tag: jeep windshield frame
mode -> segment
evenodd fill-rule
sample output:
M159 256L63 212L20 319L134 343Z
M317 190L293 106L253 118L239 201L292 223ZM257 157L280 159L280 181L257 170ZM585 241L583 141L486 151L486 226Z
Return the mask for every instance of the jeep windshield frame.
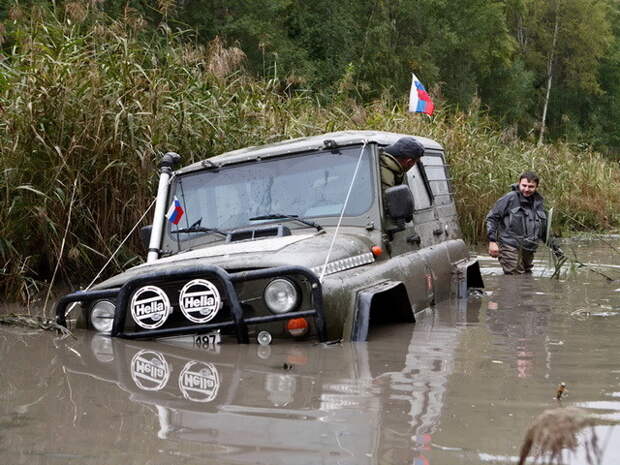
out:
M374 150L371 144L366 145L363 155L361 143L328 150L313 150L300 153L252 160L222 166L217 169L208 169L191 172L174 177L170 186L168 202L178 199L184 212L179 223L175 225L167 221L162 249L183 250L201 243L224 240L221 235L203 231L174 233L178 230L187 229L199 220L204 229L217 230L225 232L274 222L281 223L286 222L289 227L297 229L310 227L292 219L249 220L253 218L280 212L321 223L326 219L339 218L360 154L362 158L343 219L343 224L347 224L347 219L358 219L352 223L358 226L360 217L365 215L376 203L376 171L374 167Z

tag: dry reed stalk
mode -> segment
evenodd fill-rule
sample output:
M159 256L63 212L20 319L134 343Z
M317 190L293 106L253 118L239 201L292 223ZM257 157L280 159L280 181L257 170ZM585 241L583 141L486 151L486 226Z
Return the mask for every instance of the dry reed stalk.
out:
M562 461L562 451L567 450L574 452L579 444L578 436L586 428L590 428L590 436L585 443L587 463L591 465L599 464L602 455L602 451L599 445L597 436L593 428L597 422L583 410L575 407L566 407L546 410L534 420L527 432L521 447L519 465L524 465L530 453L536 460L547 455L550 463L557 462L559 465Z
M223 79L232 72L237 69L242 62L246 59L245 53L237 47L225 47L221 37L217 36L209 43L207 51L208 61L207 70L219 79Z
M60 264L62 260L66 239L69 229L71 222L71 217L75 196L77 185L77 177L76 177L73 184L72 192L67 215L67 220L62 240L61 245L56 264L52 277L49 284L48 289L44 303L43 312L43 316L45 319L47 315L46 313L48 301L51 293Z

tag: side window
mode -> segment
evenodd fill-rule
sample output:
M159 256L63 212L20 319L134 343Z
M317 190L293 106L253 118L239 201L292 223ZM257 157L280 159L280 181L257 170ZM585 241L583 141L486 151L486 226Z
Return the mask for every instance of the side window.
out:
M415 209L420 210L425 209L430 207L432 202L427 187L421 174L417 164L410 169L406 173L408 183L413 194L414 198Z
M434 197L436 204L443 205L451 203L451 196L450 187L444 160L441 154L430 154L422 157L421 160L424 166L425 173Z

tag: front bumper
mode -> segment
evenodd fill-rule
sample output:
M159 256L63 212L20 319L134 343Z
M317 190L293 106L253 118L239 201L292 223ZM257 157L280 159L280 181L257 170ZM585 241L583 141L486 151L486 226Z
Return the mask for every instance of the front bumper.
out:
M111 336L131 339L164 337L185 334L198 334L219 329L234 328L238 343L249 343L248 326L295 318L308 317L313 318L319 342L324 342L327 337L324 315L321 283L316 275L307 268L299 266L285 266L231 273L218 266L210 265L195 265L190 267L148 273L129 280L121 287L108 289L76 292L64 296L58 301L56 309L56 320L60 325L67 326L66 317L67 306L74 302L79 302L89 304L97 300L106 299L113 301L116 306ZM226 317L215 322L201 323L193 323L187 320L188 325L154 329L129 331L126 329L127 315L131 297L137 289L148 284L193 279L200 277L209 277L217 280L226 299ZM244 316L244 309L240 302L234 283L279 277L292 275L303 276L310 284L310 296L311 308L275 315L264 315Z

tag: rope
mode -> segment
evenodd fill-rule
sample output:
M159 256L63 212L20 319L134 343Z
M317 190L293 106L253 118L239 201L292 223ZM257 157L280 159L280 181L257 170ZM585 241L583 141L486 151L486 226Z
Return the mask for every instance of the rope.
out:
M154 199L130 231L126 236L121 242L113 253L97 274L84 290L88 290L97 280L121 248L129 238L151 209L155 203L157 199ZM65 316L68 316L78 303L76 302L71 305L70 308L66 311Z
M367 145L367 141L365 139L363 143L354 172L351 183L349 187L341 213L330 246L320 275L319 280L322 284L328 262L342 221L352 190L361 162L364 151Z

